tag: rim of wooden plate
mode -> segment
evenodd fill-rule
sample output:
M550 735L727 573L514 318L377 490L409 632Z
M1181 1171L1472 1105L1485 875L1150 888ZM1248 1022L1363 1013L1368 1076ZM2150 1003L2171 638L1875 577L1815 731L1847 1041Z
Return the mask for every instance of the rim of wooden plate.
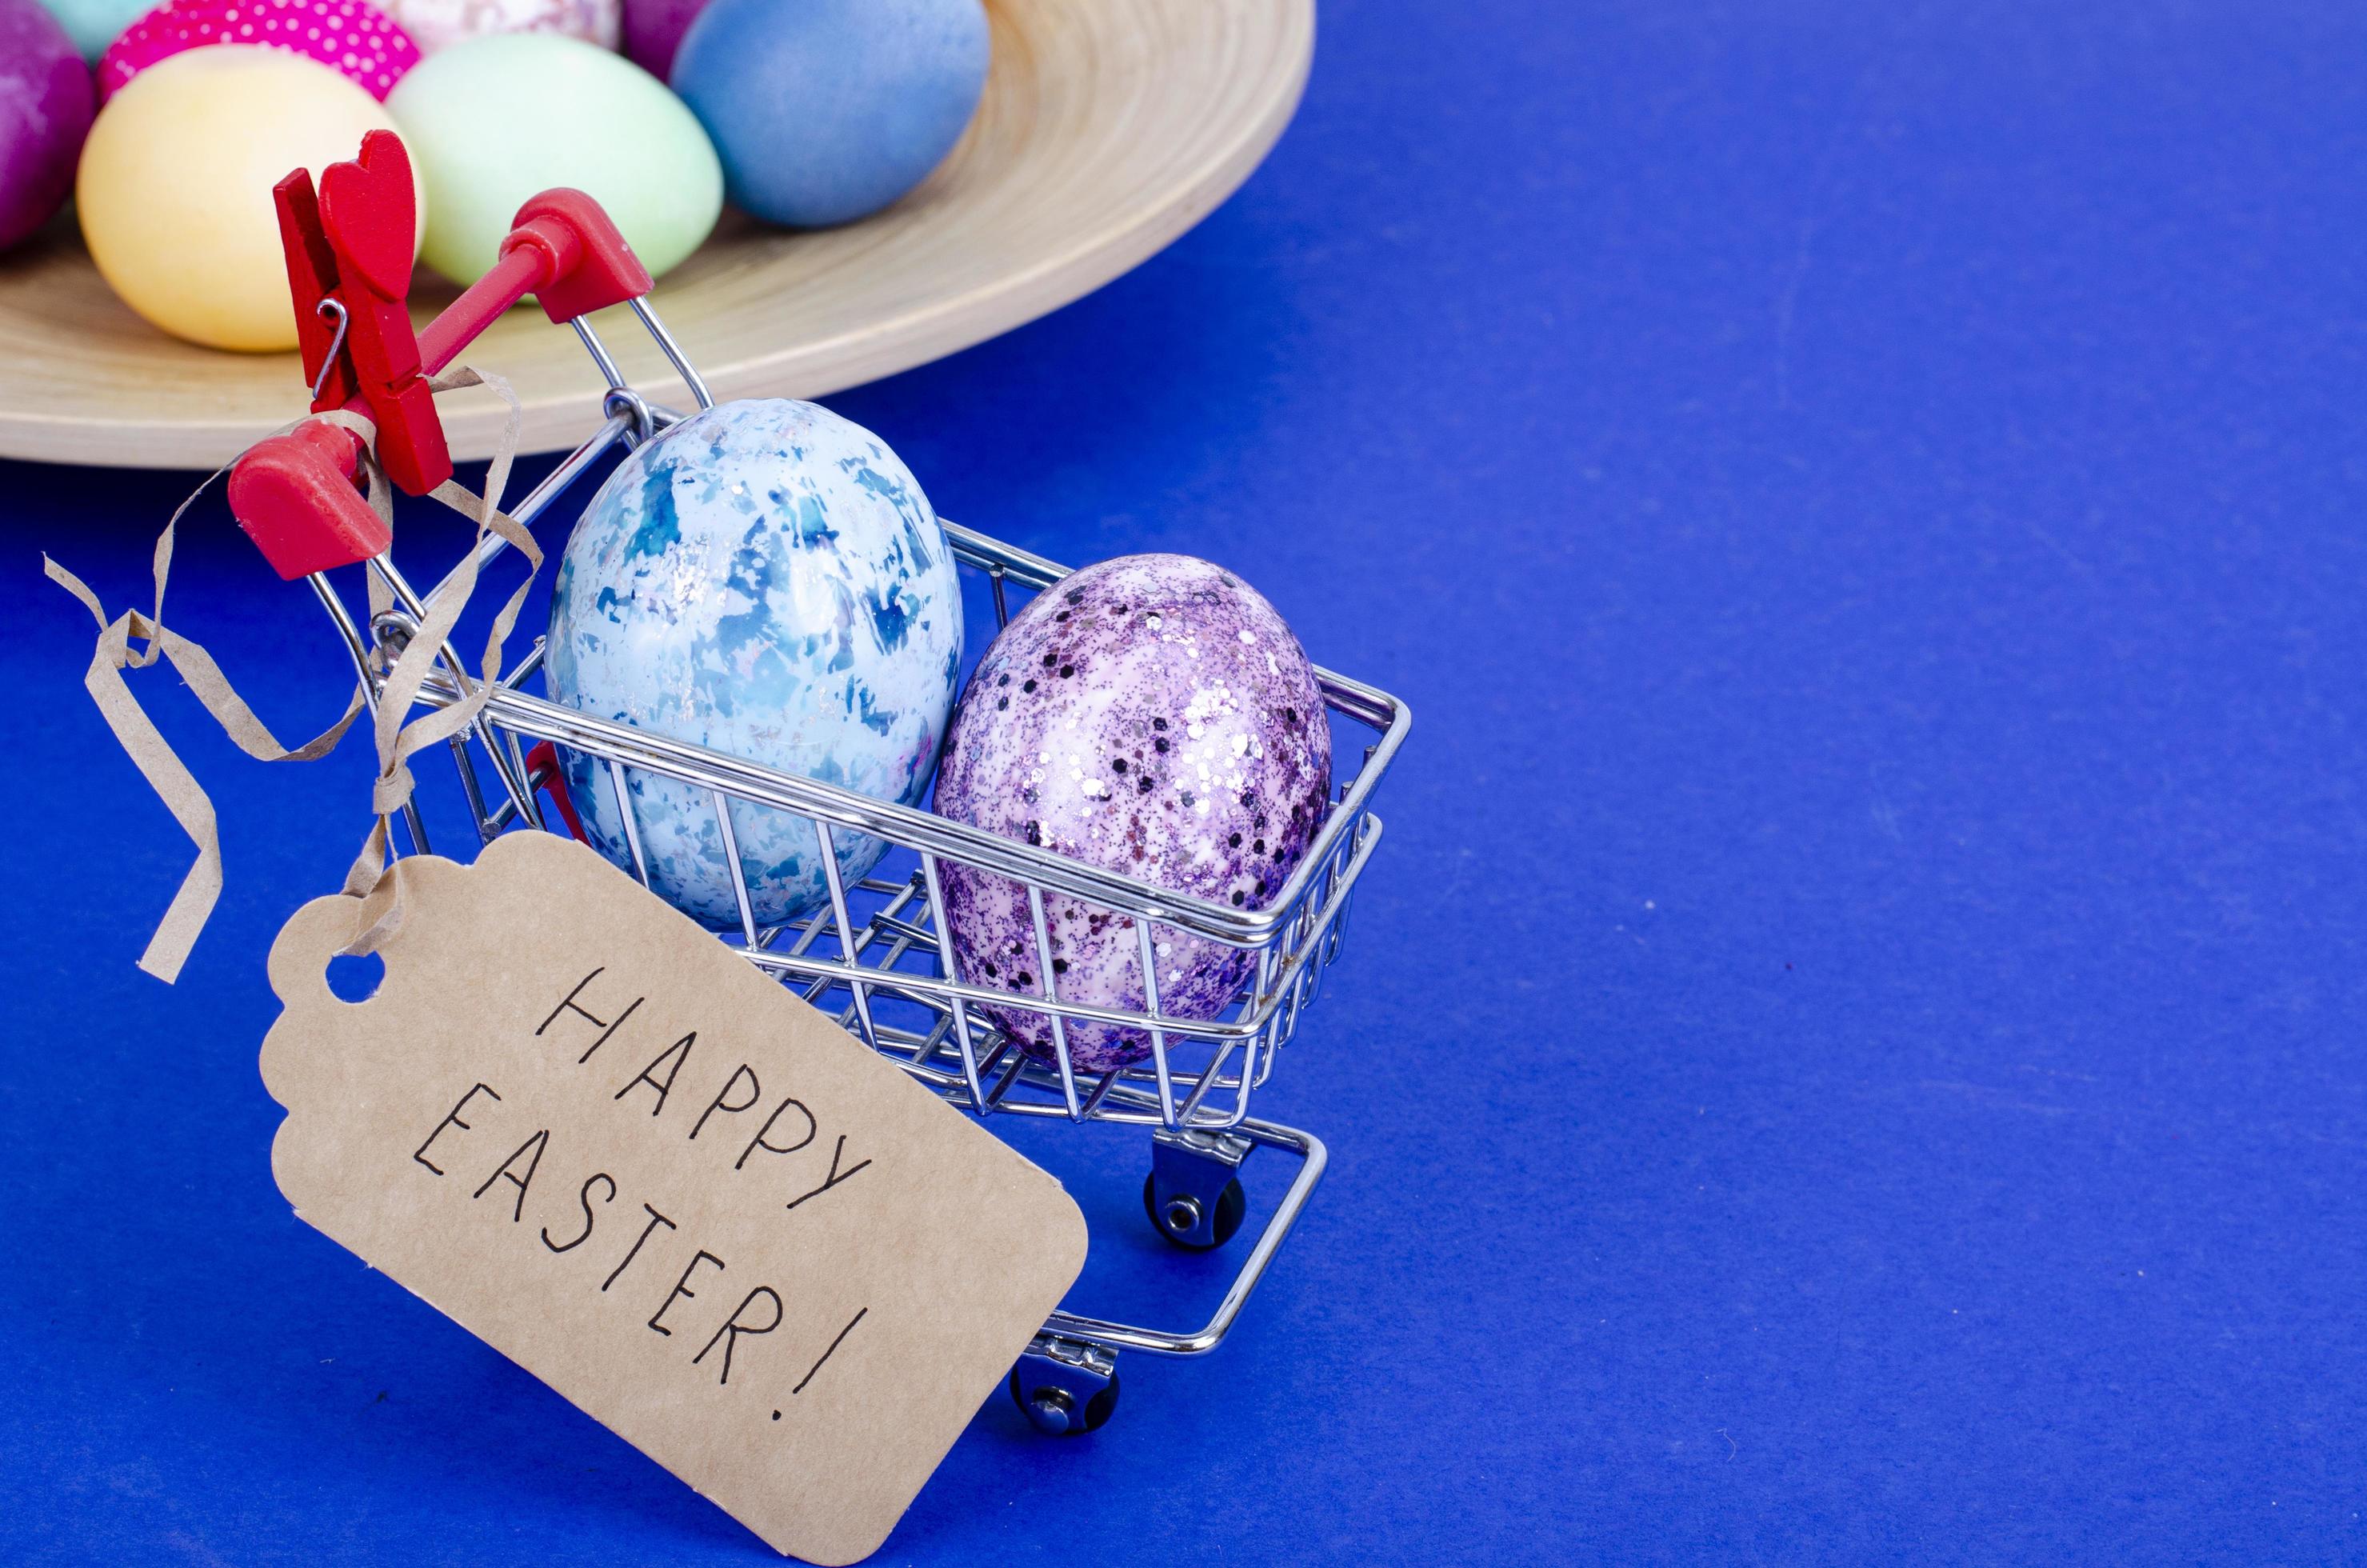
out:
M922 187L883 213L837 230L776 232L730 212L706 246L658 283L651 301L718 396L820 396L949 355L1045 314L1131 269L1179 237L1238 187L1279 138L1303 91L1314 43L1314 0L990 0L994 60L980 109L953 154ZM304 410L296 356L228 354L179 342L147 325L115 298L89 262L69 214L0 260L0 456L133 468L213 467ZM597 423L600 379L573 335L523 306L488 330L465 358L510 380L524 403L522 450L545 452L576 445ZM594 318L633 383L654 401L687 407L687 391L628 312ZM475 392L438 400L454 452L463 460L490 456L506 411ZM455 292L423 268L413 301L422 322Z

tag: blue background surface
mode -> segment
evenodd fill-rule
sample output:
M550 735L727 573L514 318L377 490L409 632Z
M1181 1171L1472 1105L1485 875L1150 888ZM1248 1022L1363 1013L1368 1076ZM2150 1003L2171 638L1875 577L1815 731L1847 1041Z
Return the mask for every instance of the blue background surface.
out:
M1172 251L1070 310L947 362L830 401L898 446L945 512L1073 562L1144 548L1207 554L1264 588L1322 661L1404 693L1418 714L1342 962L1262 1105L1331 1138L1333 1172L1231 1341L1198 1364L1130 1359L1118 1418L1079 1444L1048 1445L991 1400L878 1561L2356 1561L2367 1555L2361 1168L2367 1143L2362 540L2361 171L2367 149L2367 18L2339 6L1331 3L1306 107L1268 166ZM40 544L130 602L154 530L187 477L0 468L18 607L0 622L10 697L8 905L0 915L0 1560L762 1562L756 1540L481 1345L292 1218L270 1182L255 1044L273 1014L259 955L292 906L334 884L360 829L364 748L307 772L244 763L154 676L142 688L224 805L229 893L177 990L130 967L187 851L79 691L88 624L36 576ZM342 700L325 629L215 512L184 536L178 615L292 738ZM1148 1236L1135 1201L1140 1149L1059 1141L1096 1229L1099 1301L1184 1301L1207 1276Z

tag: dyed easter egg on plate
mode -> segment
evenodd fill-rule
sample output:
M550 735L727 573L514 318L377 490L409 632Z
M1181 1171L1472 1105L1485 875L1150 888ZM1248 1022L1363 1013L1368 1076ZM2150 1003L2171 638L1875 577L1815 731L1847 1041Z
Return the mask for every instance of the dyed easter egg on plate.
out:
M574 38L612 50L618 44L620 27L620 0L386 0L386 9L412 35L424 54L432 54L470 39L507 33L538 33Z
M580 710L902 805L922 800L945 733L963 645L957 569L923 491L894 453L867 431L810 403L760 400L720 403L640 446L601 488L570 538L555 579L545 669L552 699ZM634 821L654 892L710 926L736 927L740 917L713 799L706 790L629 770ZM828 892L815 823L784 811L732 801L730 817L757 923L775 926L819 905ZM562 748L567 784L591 842L629 870L632 851L607 768ZM850 883L875 865L887 846L871 836L832 830L841 875Z
M684 34L668 80L708 129L723 160L731 200L758 218L785 226L813 227L849 222L889 205L925 178L956 145L980 99L989 66L989 28L980 0L711 0Z
M258 45L300 53L345 74L381 101L421 56L409 34L368 0L167 0L137 18L106 51L97 67L101 97L109 97L142 71L172 55L214 44Z
M542 34L515 34L474 39L431 55L403 78L388 103L434 200L424 251L427 263L456 283L470 284L492 267L518 209L527 199L556 186L582 189L599 201L652 276L662 276L703 243L720 213L724 184L715 153L697 120L664 85L620 56L577 39Z
M63 27L36 0L0 0L0 250L14 244L48 221L61 207L73 186L77 157L93 119L94 97L89 72Z
M663 80L668 78L682 37L705 5L707 0L624 0L621 21L621 48L630 59Z
M85 61L95 66L108 47L131 21L148 8L153 0L45 0L46 7L62 26Z
M1260 909L1285 885L1326 815L1331 750L1320 690L1297 640L1264 598L1226 569L1191 557L1151 553L1103 562L1054 583L1014 618L971 675L948 735L934 802L940 814L1169 890L1238 908ZM1007 878L952 865L945 869L946 915L962 980L1019 995L1042 994L1041 965L1026 890ZM1059 998L1118 1010L1146 1005L1133 918L1058 894L1043 900ZM1166 1016L1201 1021L1218 1016L1248 974L1248 953L1154 925L1158 998ZM1092 1073L1140 1061L1150 1052L1147 1033L1106 1024L1065 1025L1073 1066ZM996 1006L990 1016L1039 1061L1055 1054L1048 1015Z
M385 108L351 79L304 56L264 46L213 46L176 54L137 74L101 108L85 145L76 181L76 207L92 259L117 294L138 313L169 333L210 347L258 351L293 348L298 336L271 187L298 165L318 176L328 164L354 159L368 131L394 129Z

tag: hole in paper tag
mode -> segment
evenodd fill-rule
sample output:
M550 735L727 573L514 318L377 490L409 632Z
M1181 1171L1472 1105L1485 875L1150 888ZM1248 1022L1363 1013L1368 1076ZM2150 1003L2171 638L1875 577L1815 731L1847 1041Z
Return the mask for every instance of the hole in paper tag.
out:
M330 991L340 1000L351 1004L365 1002L374 996L382 983L384 969L383 960L375 952L362 955L341 955L332 958L327 967L326 977Z
M285 1006L261 1051L265 1085L289 1113L273 1143L273 1172L299 1215L470 1329L733 1514L776 1549L827 1564L854 1562L876 1550L984 1398L992 1392L1083 1265L1084 1219L1057 1182L587 849L550 835L516 832L489 846L472 868L426 857L399 862L404 918L380 949L383 978L357 1003L331 958L353 937L360 900L318 899L291 916L271 951L271 980Z

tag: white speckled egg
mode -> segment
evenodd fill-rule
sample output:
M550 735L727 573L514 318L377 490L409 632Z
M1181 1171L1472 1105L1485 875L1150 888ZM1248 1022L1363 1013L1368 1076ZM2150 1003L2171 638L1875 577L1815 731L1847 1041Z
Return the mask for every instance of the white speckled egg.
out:
M545 673L553 699L578 710L889 801L918 805L944 737L964 640L957 566L927 499L905 466L872 434L810 403L755 400L721 403L639 447L603 485L569 540L554 584ZM734 927L740 916L712 796L705 790L636 771L629 774L634 823L655 892L710 926ZM784 811L733 802L732 827L757 922L775 926L819 905L828 890L815 823ZM608 770L578 753L562 751L568 787L594 846L629 869L632 853ZM866 874L886 850L882 840L836 829L832 846L847 883Z
M935 805L942 815L1180 892L1242 908L1263 907L1290 877L1324 818L1331 779L1331 743L1319 687L1296 637L1263 597L1223 568L1190 557L1159 554L1118 558L1075 573L1047 589L1015 616L979 665L957 707L940 771ZM1041 965L1025 889L1005 878L948 867L945 886L948 926L963 980L1020 995L1042 994ZM1127 1010L1144 1006L1138 935L1132 918L1061 896L1044 900L1057 995L1062 1000ZM1249 954L1167 928L1154 927L1160 1003L1167 1016L1204 1021L1219 1014L1248 974ZM1066 1027L1073 1065L1091 1072L1140 1061L1150 1053L1145 1032L1091 1023ZM1039 1061L1054 1054L1048 1015L997 1007L992 1017Z

